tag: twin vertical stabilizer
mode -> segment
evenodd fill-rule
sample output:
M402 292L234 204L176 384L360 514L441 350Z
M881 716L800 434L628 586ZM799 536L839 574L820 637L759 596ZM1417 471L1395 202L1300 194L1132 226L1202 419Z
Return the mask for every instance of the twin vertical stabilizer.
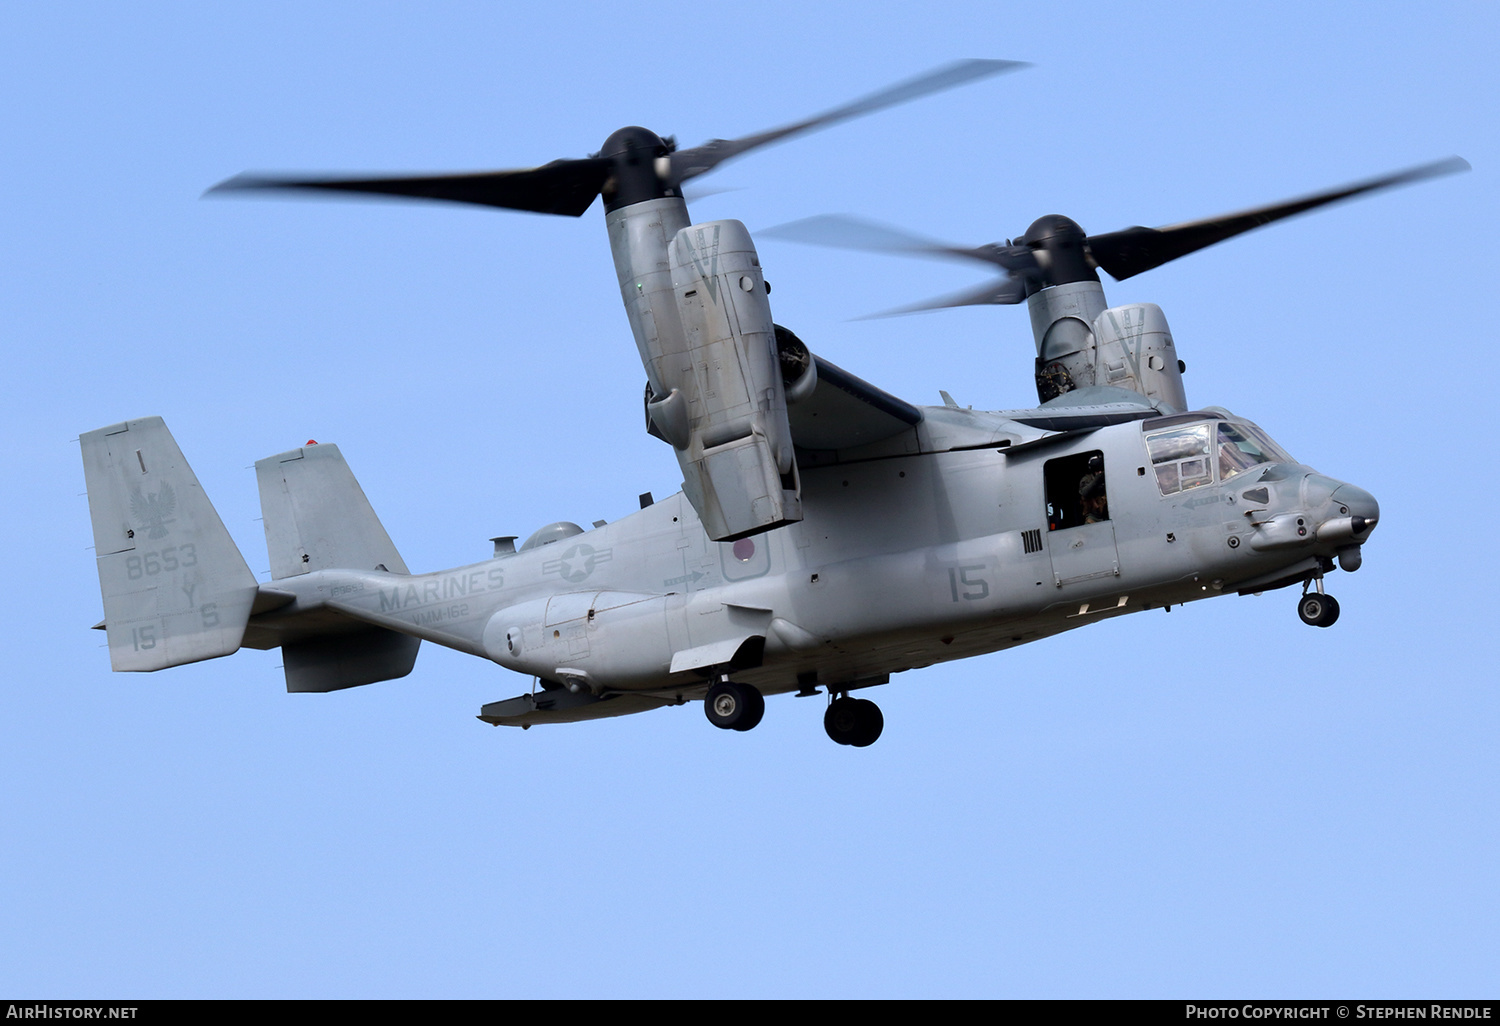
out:
M284 580L322 569L382 570L405 575L409 571L336 445L311 444L255 463L273 580ZM351 623L343 631L310 633L291 628L281 642L288 692L326 692L404 676L413 668L420 644L419 639L376 626Z
M147 671L231 654L239 648L257 591L257 582L160 417L125 422L83 434L81 442L112 668L118 671Z
M256 471L273 581L325 569L385 570L405 575L408 570L336 445L315 443L258 461Z
M288 691L328 691L403 676L412 670L419 645L418 639L295 601L289 591L262 590L161 418L152 416L82 434L81 442L112 667L118 671L148 671L231 654L241 647L282 647ZM314 570L382 570L405 575L408 570L335 445L308 446L256 463L273 579L296 577Z

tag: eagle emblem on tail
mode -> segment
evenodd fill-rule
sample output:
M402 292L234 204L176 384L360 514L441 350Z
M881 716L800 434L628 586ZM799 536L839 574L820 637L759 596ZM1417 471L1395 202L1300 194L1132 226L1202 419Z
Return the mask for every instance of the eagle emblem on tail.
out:
M138 485L131 488L130 507L132 517L142 529L146 530L149 538L158 539L166 537L168 532L165 526L175 521L173 515L176 503L174 491L169 483L164 481L157 492L144 494Z

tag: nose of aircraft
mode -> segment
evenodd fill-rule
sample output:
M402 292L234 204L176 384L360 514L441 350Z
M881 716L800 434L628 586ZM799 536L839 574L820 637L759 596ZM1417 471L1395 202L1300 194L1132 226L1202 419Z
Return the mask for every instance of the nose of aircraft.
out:
M1379 505L1369 491L1297 466L1272 467L1258 479L1268 487L1244 492L1247 502L1265 504L1264 510L1248 509L1246 515L1259 513L1249 545L1253 551L1296 550L1306 553L1304 546L1315 546L1313 551L1326 560L1336 556L1343 570L1356 571L1362 562L1361 546L1370 537L1380 518Z
M1339 483L1329 496L1324 520L1317 532L1318 541L1334 544L1341 568L1347 571L1357 570L1362 562L1361 546L1369 537L1379 519L1379 508L1374 496L1353 484Z
M1331 501L1339 506L1347 508L1349 516L1361 518L1371 527L1379 518L1379 504L1371 493L1354 485L1345 483L1339 486L1332 494Z

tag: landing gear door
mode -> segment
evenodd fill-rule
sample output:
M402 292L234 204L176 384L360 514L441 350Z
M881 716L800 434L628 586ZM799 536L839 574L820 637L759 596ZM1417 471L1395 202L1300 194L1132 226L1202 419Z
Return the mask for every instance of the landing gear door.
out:
M1109 512L1107 482L1102 451L1094 450L1049 460L1044 466L1046 505L1049 536L1047 547L1052 561L1054 584L1058 586L1120 575L1115 531Z

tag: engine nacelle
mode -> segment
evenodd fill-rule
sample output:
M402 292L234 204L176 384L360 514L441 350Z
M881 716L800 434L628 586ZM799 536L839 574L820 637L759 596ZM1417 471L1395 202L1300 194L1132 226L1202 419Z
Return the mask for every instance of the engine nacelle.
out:
M663 334L651 377L668 390L648 403L648 413L661 435L675 447L684 476L684 489L712 539L722 541L750 536L801 519L800 489L786 409L785 387L764 279L753 243L742 223L730 220L688 226L677 233L670 248L671 276L682 334L680 346L671 346Z
M1187 410L1182 370L1164 314L1157 304L1143 303L1109 308L1102 312L1094 321L1096 355L1096 384L1131 389L1180 413Z
M684 490L711 539L733 540L801 520L800 489L786 409L786 397L763 275L749 233L737 220L686 225L686 208L678 197L631 204L609 212L607 221L623 298L648 379L647 412L650 431L673 445L683 472Z
M817 386L818 379L816 359L802 340L789 330L779 325L774 325L775 339L786 401L788 405L793 405L811 396Z
M1103 386L1131 390L1178 412L1188 409L1180 365L1164 314L1156 304L1132 304L1105 309L1103 291L1099 282L1087 281L1047 287L1027 298L1037 349L1037 385L1039 398L1043 403L1076 389Z

